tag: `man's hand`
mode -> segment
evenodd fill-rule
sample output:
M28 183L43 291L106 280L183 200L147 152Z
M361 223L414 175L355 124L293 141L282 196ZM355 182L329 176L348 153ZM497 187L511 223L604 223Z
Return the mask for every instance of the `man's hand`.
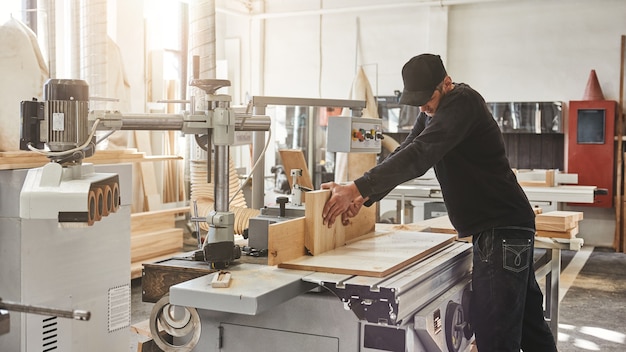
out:
M343 215L350 207L355 199L361 196L354 182L346 185L341 185L334 182L321 184L321 189L327 189L331 190L331 196L324 206L323 212L324 224L328 225L329 229L333 225L337 216L342 215L342 221L347 219L343 217ZM358 205L358 208L355 208L350 212L356 214L360 208Z
M348 208L345 212L341 214L342 218L342 224L346 227L349 223L349 219L356 216L360 210L362 206L365 201L362 196L359 196L350 204Z

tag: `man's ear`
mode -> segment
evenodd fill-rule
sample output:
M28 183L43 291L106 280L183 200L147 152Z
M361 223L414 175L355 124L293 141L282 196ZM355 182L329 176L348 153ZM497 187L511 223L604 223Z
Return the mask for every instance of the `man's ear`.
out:
M446 92L450 90L452 87L452 80L450 76L446 76L444 79L443 84L444 89Z

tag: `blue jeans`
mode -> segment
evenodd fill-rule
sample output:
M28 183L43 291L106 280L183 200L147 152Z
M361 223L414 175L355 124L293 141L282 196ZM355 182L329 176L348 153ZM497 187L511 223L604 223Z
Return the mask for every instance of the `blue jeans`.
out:
M470 310L470 321L475 332L476 343L479 352L517 352L521 350L529 352L552 352L557 351L555 340L543 315L543 295L536 280L533 264L534 240L534 222L518 226L512 226L489 229L473 236L473 253L472 296Z

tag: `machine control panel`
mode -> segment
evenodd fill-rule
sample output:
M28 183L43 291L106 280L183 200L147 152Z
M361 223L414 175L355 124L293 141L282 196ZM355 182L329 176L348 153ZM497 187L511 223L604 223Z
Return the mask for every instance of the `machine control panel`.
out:
M342 116L329 117L328 125L327 140L327 150L331 152L362 153L378 153L381 151L383 135L382 132L382 120L378 119Z

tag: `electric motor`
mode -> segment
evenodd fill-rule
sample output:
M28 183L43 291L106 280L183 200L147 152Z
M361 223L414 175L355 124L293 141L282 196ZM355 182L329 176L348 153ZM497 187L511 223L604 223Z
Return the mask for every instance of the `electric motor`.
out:
M52 152L61 152L71 150L84 144L89 137L89 123L88 119L89 107L89 90L87 82L83 80L63 79L48 79L44 85L43 102L34 101L23 101L21 105L21 112L22 124L20 144L20 149L29 150L29 145L41 149L45 143Z

